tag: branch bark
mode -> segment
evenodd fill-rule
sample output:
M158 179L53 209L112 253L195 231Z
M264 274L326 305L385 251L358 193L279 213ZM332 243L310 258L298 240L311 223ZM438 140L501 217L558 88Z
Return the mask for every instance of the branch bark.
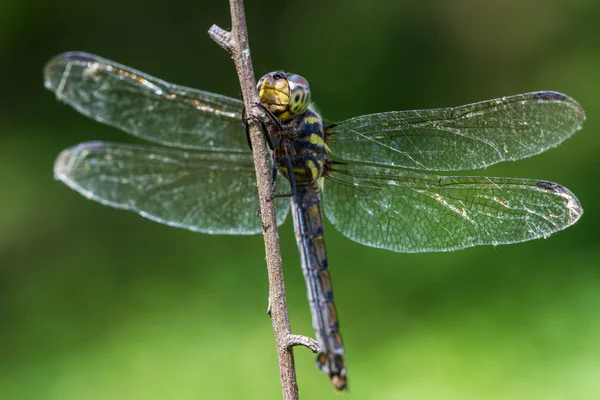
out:
M215 25L210 28L209 35L222 47L230 53L235 64L242 91L249 128L255 166L265 246L269 285L269 312L276 341L283 398L287 400L298 400L298 389L296 377L293 350L293 345L305 345L315 352L315 341L309 338L302 339L297 335L292 335L287 309L285 290L274 203L272 197L271 173L269 163L269 155L259 121L262 116L262 110L255 106L259 101L256 89L256 81L251 61L244 9L242 0L230 0L230 6L232 21L232 29L231 34Z
M318 353L320 350L320 346L316 340L309 337L293 334L289 334L287 341L287 345L291 347L292 346L301 346L305 347L309 349L314 353Z

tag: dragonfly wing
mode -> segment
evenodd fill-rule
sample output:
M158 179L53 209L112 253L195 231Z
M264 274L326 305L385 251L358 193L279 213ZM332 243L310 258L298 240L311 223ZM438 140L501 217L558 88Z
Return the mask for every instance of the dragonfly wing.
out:
M86 142L65 150L57 158L54 168L55 177L87 197L109 206L134 211L145 217L168 225L211 234L253 234L262 232L253 160L250 154L214 152L184 152L167 149L102 142ZM290 208L289 199L277 199L277 224L283 224Z
M54 57L44 68L45 87L56 93L57 98L66 103L81 113L95 120L120 129L135 136L164 145L190 149L240 151L249 151L241 119L242 102L236 99L169 83L136 70L103 58L91 54L79 52L69 52Z
M336 165L325 185L324 196L325 213L338 230L351 239L366 245L402 252L420 252L447 251L485 244L495 245L520 242L548 236L573 224L579 219L583 211L577 197L567 189L557 184L540 180L485 177L460 177L429 175L396 168L381 168L373 166L350 166Z
M333 156L344 160L364 162L425 170L442 170L446 171L482 168L499 162L526 158L556 146L580 129L585 118L584 110L575 100L561 93L545 91L515 95L457 107L425 110L388 112L357 117L335 124L329 128L331 136L328 142L333 151Z

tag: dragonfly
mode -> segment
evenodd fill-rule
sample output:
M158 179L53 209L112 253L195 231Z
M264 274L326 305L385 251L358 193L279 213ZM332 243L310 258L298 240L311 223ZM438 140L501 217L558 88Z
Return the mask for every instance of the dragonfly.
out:
M341 233L359 244L401 252L443 252L481 245L498 245L545 238L576 223L584 211L575 194L557 183L535 179L442 175L437 172L479 169L501 162L523 159L555 147L580 129L586 117L582 107L571 97L551 90L526 93L454 107L423 110L385 112L360 116L327 126L311 102L309 83L301 75L273 71L256 83L261 105L266 115L262 123L272 153L273 181L280 195L275 197L277 224L282 225L291 209L312 315L312 323L320 349L315 363L328 376L337 390L346 390L348 383L345 352L334 299L323 232L323 213ZM141 145L95 141L81 143L61 152L54 165L54 177L88 198L113 207L134 211L142 216L167 225L210 234L248 235L262 233L253 161L243 122L243 104L241 100L170 83L98 56L81 52L68 52L52 58L44 68L45 85L60 100L86 116L155 144Z

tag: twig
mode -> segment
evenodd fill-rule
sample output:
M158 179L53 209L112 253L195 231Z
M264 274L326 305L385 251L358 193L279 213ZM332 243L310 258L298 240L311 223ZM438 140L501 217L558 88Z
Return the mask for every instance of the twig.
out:
M296 346L303 346L309 348L313 353L317 353L320 351L320 347L317 341L311 338L302 335L290 334L287 342L289 347Z
M235 64L240 83L247 116L255 166L262 221L268 271L269 287L269 309L276 341L283 396L284 400L298 400L298 394L293 351L293 344L311 345L310 341L294 342L289 339L296 337L292 335L287 310L282 265L274 204L272 200L272 186L270 180L271 173L270 169L267 149L259 121L261 110L255 106L259 101L256 90L256 83L250 55L244 9L242 0L230 0L230 6L232 21L232 33L227 32L215 25L210 28L209 35L222 47L230 53Z

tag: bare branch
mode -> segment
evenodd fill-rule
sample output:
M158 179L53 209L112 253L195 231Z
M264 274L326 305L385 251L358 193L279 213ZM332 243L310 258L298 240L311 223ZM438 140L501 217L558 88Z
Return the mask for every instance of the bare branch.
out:
M216 25L212 25L208 32L208 33L211 38L224 49L230 53L232 53L232 41L231 34Z
M293 348L289 343L291 332L285 296L285 290L276 219L270 177L269 155L261 129L259 121L260 116L260 108L252 106L259 102L256 90L256 81L251 63L244 9L242 0L230 0L230 5L232 21L232 30L231 35L217 26L211 27L209 34L218 44L230 53L235 64L240 83L248 119L250 137L252 145L260 204L269 280L269 291L270 313L277 346L280 374L283 396L284 400L298 400L298 393L293 352Z
M309 337L301 335L292 334L288 335L288 340L287 344L289 347L298 346L303 346L309 348L313 353L317 353L320 351L320 347L317 341Z

